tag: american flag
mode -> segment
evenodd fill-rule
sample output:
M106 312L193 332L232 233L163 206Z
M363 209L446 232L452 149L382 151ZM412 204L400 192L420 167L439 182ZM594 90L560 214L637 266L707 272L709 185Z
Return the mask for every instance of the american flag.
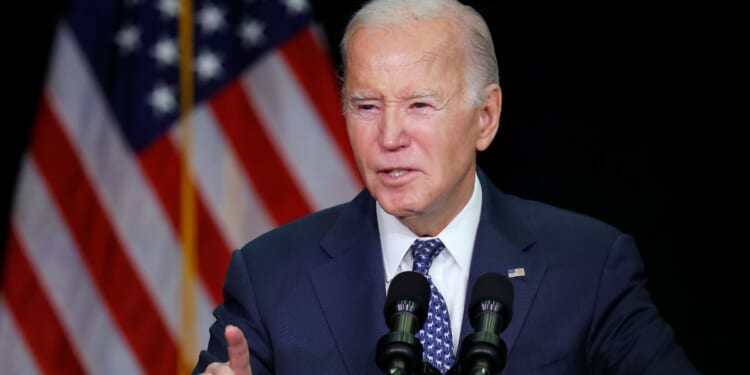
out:
M509 278L524 277L526 276L525 268L521 267L517 268L507 269L507 275Z
M304 0L73 0L56 33L45 87L18 179L0 286L0 366L5 374L183 374L195 364L198 350L206 344L212 309L222 300L221 287L230 252L265 231L306 214L351 199L361 187L349 149L339 102L338 87L325 45L318 36L309 4Z

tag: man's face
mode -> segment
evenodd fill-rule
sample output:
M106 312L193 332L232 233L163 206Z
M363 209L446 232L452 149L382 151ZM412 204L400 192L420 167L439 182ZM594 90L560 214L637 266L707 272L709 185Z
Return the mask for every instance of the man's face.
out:
M358 167L368 189L387 212L397 217L417 235L437 235L467 203L473 189L476 151L485 149L494 137L499 109L499 87L492 91L497 103L497 116L489 115L485 104L477 107L468 104L465 83L465 53L455 29L445 20L415 22L388 28L362 27L352 35L348 48L345 94L345 111L348 133Z

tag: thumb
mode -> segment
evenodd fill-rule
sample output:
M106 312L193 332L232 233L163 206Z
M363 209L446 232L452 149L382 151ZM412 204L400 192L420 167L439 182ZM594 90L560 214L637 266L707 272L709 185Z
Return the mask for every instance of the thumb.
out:
M236 375L252 375L252 372L249 360L249 349L243 333L238 327L229 324L225 329L225 336L228 345L227 349L230 367Z

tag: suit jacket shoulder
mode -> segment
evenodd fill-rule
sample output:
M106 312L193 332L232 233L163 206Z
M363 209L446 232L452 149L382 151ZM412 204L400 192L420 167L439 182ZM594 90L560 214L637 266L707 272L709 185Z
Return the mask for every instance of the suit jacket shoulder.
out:
M695 370L675 342L672 330L660 316L647 291L645 271L633 237L606 223L593 217L503 193L491 184L483 182L483 210L472 261L470 285L483 273L513 271L514 303L511 321L502 336L508 347L508 361L504 374L570 374L585 373L600 374L664 373L669 368L674 373L694 374ZM465 316L464 326L469 325Z

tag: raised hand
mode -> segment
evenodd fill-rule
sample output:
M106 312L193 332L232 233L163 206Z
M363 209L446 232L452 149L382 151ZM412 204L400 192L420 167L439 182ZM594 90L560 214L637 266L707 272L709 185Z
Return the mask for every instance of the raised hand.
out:
M249 349L244 335L240 329L235 326L229 325L225 329L225 337L227 341L227 349L229 360L228 362L214 362L208 365L202 374L209 375L252 375L252 371L249 360Z

